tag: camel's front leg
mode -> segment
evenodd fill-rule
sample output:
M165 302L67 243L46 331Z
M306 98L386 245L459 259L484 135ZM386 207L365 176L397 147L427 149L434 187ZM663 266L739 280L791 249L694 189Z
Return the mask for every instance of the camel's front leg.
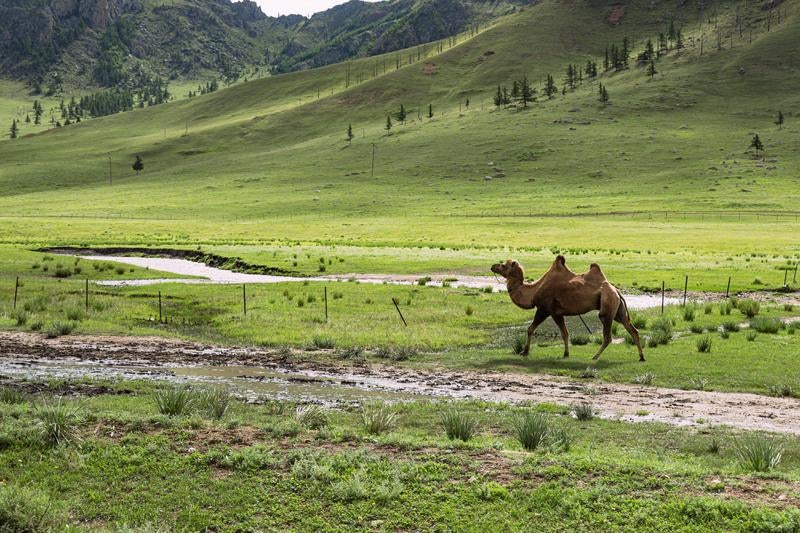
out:
M530 347L533 335L535 331L541 323L543 323L549 315L548 313L541 310L542 309L537 309L536 313L532 322L528 328L527 335L527 341L523 351L521 355L525 356L529 356Z

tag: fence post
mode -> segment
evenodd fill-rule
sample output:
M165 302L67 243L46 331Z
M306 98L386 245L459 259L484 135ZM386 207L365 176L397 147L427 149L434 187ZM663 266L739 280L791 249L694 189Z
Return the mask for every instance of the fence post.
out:
M666 282L662 281L662 289L661 294L662 298L661 299L661 313L663 316L664 311L665 299L665 283Z
M89 304L89 297L88 292L89 286L89 282L88 277L85 281L85 307L88 312Z
M686 275L685 278L685 284L683 302L683 306L684 308L686 304L688 285L688 275Z
M13 309L17 308L16 307L18 294L19 282L19 276L16 277L14 294L13 305Z
M246 288L246 284L242 284L242 289L243 307L243 311L245 317L247 314L247 305Z
M731 278L729 275L726 291L726 296L725 294L726 299L729 298L729 294L731 282Z
M408 325L399 307L397 300L394 298L392 298L392 301L401 319L406 327L408 326Z
M328 321L328 301L327 290L327 286L324 286L324 294L325 314L325 319L327 323Z
M794 284L796 282L798 269L798 265L797 262L794 270L793 281Z
M162 314L162 302L161 291L159 291L158 294L158 298L159 318L159 323L163 323Z
M783 287L786 287L787 285L788 269L784 269L784 278Z

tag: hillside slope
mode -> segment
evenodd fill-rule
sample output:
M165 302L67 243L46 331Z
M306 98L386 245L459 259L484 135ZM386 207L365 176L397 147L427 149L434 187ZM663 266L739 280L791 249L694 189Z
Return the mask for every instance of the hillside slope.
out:
M783 5L780 25L773 19L767 32L766 11L750 2L745 18L753 30L734 31L737 3L721 3L701 12L677 2L654 6L648 2L630 2L618 23L608 21L620 13L604 5L548 1L515 15L437 55L435 48L404 54L404 66L384 71L381 57L249 82L206 96L96 120L40 135L0 143L2 196L0 206L7 216L74 216L63 240L145 240L152 242L273 239L284 238L347 243L405 243L480 246L484 243L597 245L589 217L564 225L520 225L517 218L484 219L475 215L592 215L634 211L655 214L705 211L764 214L795 210L798 203L798 92L797 10L794 4ZM634 53L641 51L647 38L656 38L673 16L683 29L687 48L670 52L656 62L657 74L651 79L642 65L617 73L609 71L549 100L541 97L542 83L549 72L561 85L567 63L602 62L604 47L629 35ZM535 82L540 98L527 108L496 109L491 100L498 84L508 85L525 75ZM612 238L617 246L639 246L652 240L653 228L620 221L604 224L603 243ZM744 226L724 231L718 245L743 250L763 242L763 235ZM49 240L52 222L33 225L20 221L9 226L17 239ZM747 146L757 131L767 147L767 161L753 159ZM386 118L402 104L409 118L386 132ZM770 245L797 248L783 227ZM108 224L105 234L94 233L92 220L79 217L102 217ZM607 86L611 100L605 107L597 99L598 82ZM135 155L143 156L146 171L137 176L130 168ZM670 246L700 246L700 241L686 242L682 228ZM346 87L347 75L362 72L366 81ZM781 130L772 122L780 108L788 121ZM357 136L350 144L344 139L349 123ZM718 51L715 25L725 39ZM664 239L679 230L661 227ZM114 185L108 186L109 156ZM434 118L425 118L431 104Z

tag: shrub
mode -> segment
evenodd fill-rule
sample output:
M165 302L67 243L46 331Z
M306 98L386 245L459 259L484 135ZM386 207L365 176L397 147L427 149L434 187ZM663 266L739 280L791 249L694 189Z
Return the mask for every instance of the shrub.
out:
M321 349L333 349L335 346L335 342L331 337L321 336L318 335L313 337L312 342L314 348Z
M726 316L731 314L732 306L730 302L728 301L724 301L726 302L721 303L719 309L719 314L722 316Z
M580 377L583 379L593 379L597 378L598 374L596 367L589 366L585 370L581 372Z
M8 386L0 386L0 403L11 404L18 404L22 403L24 399L22 393L16 389Z
M648 347L654 348L660 345L665 345L669 343L671 339L671 334L659 329L657 329L652 331L648 338Z
M123 267L116 267L115 269L115 273L118 275L124 275L125 273L125 268Z
M783 453L783 445L774 437L758 433L754 433L735 439L734 451L742 466L751 471L760 472L767 472L778 466L781 461Z
M28 321L29 317L28 313L24 310L20 310L12 313L11 318L15 320L16 327L24 326Z
M471 316L474 314L474 310L473 307L468 305L465 310L465 312L467 316Z
M69 322L54 321L45 329L44 333L47 338L56 338L60 336L68 335L74 330L75 326L73 323Z
M586 345L590 342L591 338L587 335L583 334L576 334L571 337L570 341L572 345L577 346L582 346Z
M171 386L173 387L162 388L153 393L153 399L160 414L170 416L180 416L188 413L195 404L196 399L191 390L186 387Z
M692 377L689 381L690 389L703 391L707 387L708 381L706 378L700 377Z
M44 326L44 323L40 320L36 320L30 324L29 329L32 331L41 331Z
M36 424L41 432L45 442L50 445L65 445L80 441L79 425L81 421L81 410L80 406L65 404L60 397L56 402L38 407L35 412Z
M647 372L637 376L633 379L633 383L641 385L650 385L653 383L655 376L652 372Z
M67 319L74 322L78 322L84 319L86 317L82 309L76 308L71 308L66 311L66 315Z
M746 335L746 339L751 342L755 341L757 337L757 332L754 330L749 330Z
M60 265L56 265L53 276L57 278L67 278L72 275L72 271L66 268L59 264Z
M365 405L361 414L362 421L364 428L369 435L378 435L392 429L396 423L397 415L390 407L384 404L375 404L373 405Z
M450 408L442 414L441 421L448 438L451 440L459 439L465 442L470 440L476 432L478 427L478 421L471 413Z
M754 317L750 322L750 327L754 330L760 333L771 334L776 334L783 327L783 323L778 318L759 316L761 317Z
M227 390L219 388L213 388L203 391L199 396L199 405L210 417L216 420L221 420L227 413L234 399L233 395Z
M790 323L787 327L787 334L790 335L794 335L796 331L797 327L796 323L792 322L794 323Z
M309 404L305 405L297 406L295 413L295 420L303 426L309 429L319 429L327 425L328 420L326 410L321 406L314 404Z
M638 329L645 329L646 327L646 318L642 316L635 316L631 317L631 321L634 326Z
M594 410L592 405L588 403L582 403L578 404L571 405L571 411L575 418L580 421L587 421L593 419L595 414Z
M695 319L695 314L696 316L695 310L693 306L685 306L682 313L683 319L684 321L689 322L693 322Z
M343 349L338 352L339 357L343 359L354 360L364 359L364 348L356 346L357 347L350 347Z
M671 337L673 332L673 328L672 321L667 317L659 317L655 319L650 327L651 330L656 331L662 331L667 335Z
M48 497L44 494L29 488L13 485L0 485L0 531L15 532L58 531L64 527L64 520L59 509L55 507Z
M790 303L787 303L783 305L783 307L784 311L791 312L794 310L794 305Z
M701 326L696 324L692 324L690 327L690 331L693 333L698 334L702 333L705 329Z
M432 281L432 278L428 276L424 276L426 277L419 278L416 283L420 286L425 286L430 282Z
M367 488L363 481L361 479L361 475L357 472L349 478L335 483L331 488L335 498L345 502L351 502L361 500L366 498L368 493Z
M513 353L517 355L521 355L525 348L527 341L527 334L520 334L515 336L513 342Z
M736 322L731 321L727 321L722 324L722 328L724 332L728 332L728 333L741 331L740 330L740 325Z
M760 309L760 303L754 300L747 299L741 300L737 303L737 309L744 315L751 319L759 313Z
M794 390L791 384L787 383L782 383L768 386L768 391L770 395L778 397L794 397Z
M551 424L549 418L544 413L528 412L514 420L514 427L516 432L517 438L524 449L531 451L535 450L545 443L551 431Z
M698 352L703 353L710 353L712 346L712 339L709 335L705 335L705 336L698 339L696 343L696 347Z
M713 309L713 305L710 303L706 303L704 306L704 314L708 315L712 313Z
M730 333L728 330L722 329L724 330L720 331L720 337L723 339L727 339L730 337Z

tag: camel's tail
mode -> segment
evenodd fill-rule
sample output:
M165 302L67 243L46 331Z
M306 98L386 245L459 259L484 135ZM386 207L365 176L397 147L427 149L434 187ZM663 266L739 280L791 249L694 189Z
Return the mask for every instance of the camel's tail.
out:
M619 297L621 302L621 305L617 312L617 316L618 320L622 321L625 317L630 318L630 316L626 300L620 291L617 291Z

